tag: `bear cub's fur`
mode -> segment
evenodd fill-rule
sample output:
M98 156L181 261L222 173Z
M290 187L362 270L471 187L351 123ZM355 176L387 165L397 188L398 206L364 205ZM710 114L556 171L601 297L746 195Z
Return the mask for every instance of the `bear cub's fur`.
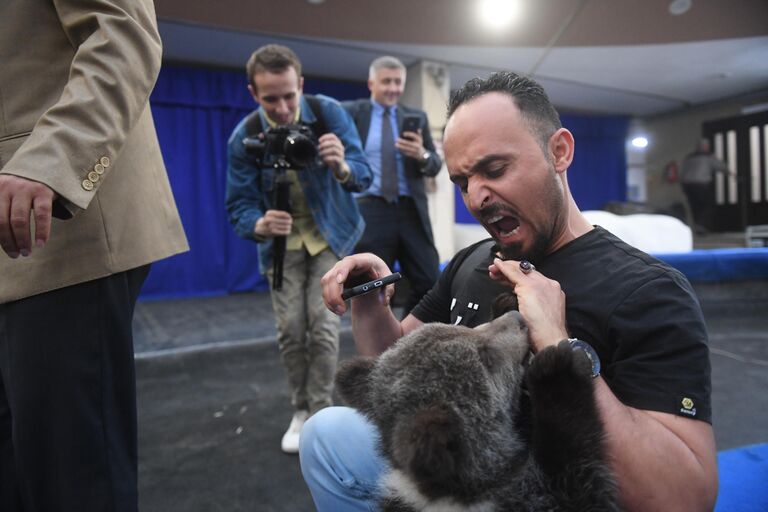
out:
M463 511L486 512L565 510L574 511L617 511L615 484L605 459L602 426L595 401L589 363L583 354L572 351L567 342L541 351L527 363L530 355L527 331L519 313L511 311L477 328L430 323L404 337L377 359L359 357L341 364L335 380L342 399L365 415L380 431L379 449L391 466L382 481L381 510L393 512L428 511Z

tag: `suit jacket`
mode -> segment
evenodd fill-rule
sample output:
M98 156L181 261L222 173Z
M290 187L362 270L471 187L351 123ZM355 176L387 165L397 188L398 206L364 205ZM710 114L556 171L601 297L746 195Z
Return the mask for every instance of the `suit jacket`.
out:
M421 120L420 126L422 133L423 145L431 154L425 165L412 158L404 158L404 164L406 179L409 188L416 205L420 221L431 242L433 242L433 236L429 217L427 200L423 178L436 176L442 166L442 160L436 152L429 125L428 119L425 112L421 110L398 105L396 111L398 131L401 132L403 119L406 114L419 116ZM341 103L353 119L360 135L361 141L365 147L367 140L371 119L372 104L370 99L361 99Z
M32 256L12 259L0 250L0 304L134 268L188 249L162 159L148 102L161 63L161 44L157 30L154 7L151 0L1 0L0 17L3 21L0 43L0 171L44 183L57 193L52 226L50 239L44 248L33 248Z

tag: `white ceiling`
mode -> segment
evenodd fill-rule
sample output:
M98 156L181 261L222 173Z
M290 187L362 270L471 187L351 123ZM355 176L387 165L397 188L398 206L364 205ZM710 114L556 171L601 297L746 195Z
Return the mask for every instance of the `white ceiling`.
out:
M537 0L541 2L574 6L567 16L552 8L544 14L558 19L539 19L542 31L531 30L522 44L496 44L492 41L451 41L434 26L431 38L421 33L411 43L407 33L399 32L388 41L379 41L361 36L359 28L351 33L359 37L321 37L323 26L289 33L264 32L259 22L247 23L239 19L221 20L209 11L199 11L183 16L173 9L174 0L156 0L166 59L242 69L251 52L263 44L275 42L290 46L301 57L305 75L350 80L365 81L370 60L383 54L397 55L408 65L424 59L444 64L448 68L452 88L475 76L484 76L495 70L506 69L533 76L545 87L553 101L561 110L644 117L738 97L765 101L768 96L768 1L746 2L759 7L752 12L737 12L744 20L766 14L756 30L754 21L733 23L709 40L710 29L671 24L683 22L686 15L673 17L667 12L667 0L645 0L647 5L655 5L659 24L643 19L641 28L632 24L633 11L619 9L606 19L593 19L604 7L600 2L613 1L639 9L645 3L637 0ZM707 4L706 18L696 19L697 23L718 23L718 14L725 20L742 0L694 0L692 12L702 3ZM284 5L309 10L321 8L299 0L283 0ZM655 34L653 25L657 26L679 30L679 34ZM339 27L328 26L327 34L339 35ZM425 7L426 0L411 0L410 4ZM626 35L622 36L621 23L627 24ZM224 0L234 6L237 0ZM169 15L163 16L164 5Z

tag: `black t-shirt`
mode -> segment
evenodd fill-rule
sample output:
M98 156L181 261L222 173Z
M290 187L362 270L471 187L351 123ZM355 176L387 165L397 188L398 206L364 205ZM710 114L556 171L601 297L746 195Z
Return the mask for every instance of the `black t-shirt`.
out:
M710 384L710 367L707 332L701 309L692 287L679 271L625 243L601 227L596 228L535 263L537 271L559 283L566 296L566 320L570 336L584 340L594 347L601 359L602 375L616 396L625 404L635 408L670 413L711 422ZM491 320L491 304L499 293L508 292L509 288L490 279L487 268L492 261L493 241L489 239L475 244L459 252L451 261L436 284L411 313L423 323L436 322L475 326Z

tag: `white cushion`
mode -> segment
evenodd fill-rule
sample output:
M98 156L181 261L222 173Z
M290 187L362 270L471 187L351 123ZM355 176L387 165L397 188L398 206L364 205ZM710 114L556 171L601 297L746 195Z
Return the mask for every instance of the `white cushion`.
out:
M487 238L491 235L479 224L468 224L458 223L454 225L454 254L460 250L474 243Z
M598 210L590 210L582 212L591 224L600 226L609 231L627 243L645 252L654 254L690 252L693 247L693 237L691 229L679 219L671 216L659 214L640 214L618 215L610 212Z

